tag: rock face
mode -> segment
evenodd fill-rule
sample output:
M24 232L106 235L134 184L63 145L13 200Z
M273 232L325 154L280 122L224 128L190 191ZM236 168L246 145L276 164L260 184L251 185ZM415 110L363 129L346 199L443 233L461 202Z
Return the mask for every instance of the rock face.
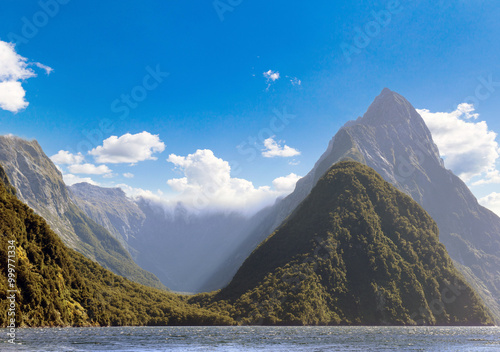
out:
M212 275L214 270L220 266L222 258L234 251L234 244L248 219L241 215L234 213L191 214L180 204L172 209L142 198L135 200L129 199L121 189L109 189L82 183L70 187L73 200L88 216L107 229L126 246L137 264L156 275L169 289L180 292L190 292L211 291L219 288L216 283L209 283L200 288L207 276Z
M489 313L475 292L456 271L443 245L439 242L437 226L428 214L412 199L385 181L372 169L357 162L350 161L337 163L321 177L306 198L274 233L265 240L245 261L229 285L215 297L233 302L244 323L294 324L430 325L476 325L491 324Z
M464 183L449 170L445 168L437 147L433 142L431 134L420 115L404 97L385 88L375 100L364 115L356 120L347 122L331 140L327 149L309 173L299 181L293 193L269 209L262 210L253 221L257 224L244 237L241 244L234 254L226 259L225 265L206 281L228 282L242 262L241 258L247 257L255 247L279 226L305 198L316 183L332 165L341 160L350 158L370 166L387 181L410 196L422 206L436 222L439 228L440 240L446 247L457 267L481 296L493 314L496 322L500 322L500 230L500 218L492 212L478 204L476 199Z
M145 215L135 202L131 201L120 188L104 188L85 183L80 183L68 187L70 191L70 197L85 213L88 216L106 229L126 248L133 254L133 249L129 248L128 242L138 233L145 220Z
M0 163L4 168L12 185L16 190L17 197L33 209L48 222L51 227L61 238L66 245L76 250L114 272L137 282L159 288L164 288L160 281L152 274L140 268L133 260L125 248L108 231L88 217L74 204L64 183L60 172L43 151L36 141L27 141L17 137L7 136L0 136Z

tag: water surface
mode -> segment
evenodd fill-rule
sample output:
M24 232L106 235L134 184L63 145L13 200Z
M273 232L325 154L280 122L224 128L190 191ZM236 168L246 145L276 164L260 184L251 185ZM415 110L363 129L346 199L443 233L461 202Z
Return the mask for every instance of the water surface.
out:
M0 345L0 351L35 351L39 352L52 351L183 351L302 351L312 352L333 351L430 351L449 352L500 351L500 327L495 327L112 327L108 328L46 328L18 329L16 339L19 344L13 345L7 342L6 330L0 331L3 335Z

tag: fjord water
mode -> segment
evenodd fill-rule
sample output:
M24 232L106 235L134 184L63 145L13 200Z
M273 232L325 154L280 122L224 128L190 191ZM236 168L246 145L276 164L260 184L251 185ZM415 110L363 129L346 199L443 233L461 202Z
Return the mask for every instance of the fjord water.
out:
M41 328L17 329L17 340L20 344L13 345L6 342L6 332L4 328L0 351L32 351L42 352L55 351L59 352L72 351L217 351L350 351L411 351L442 352L469 351L500 351L500 327L264 327L123 327L101 328Z

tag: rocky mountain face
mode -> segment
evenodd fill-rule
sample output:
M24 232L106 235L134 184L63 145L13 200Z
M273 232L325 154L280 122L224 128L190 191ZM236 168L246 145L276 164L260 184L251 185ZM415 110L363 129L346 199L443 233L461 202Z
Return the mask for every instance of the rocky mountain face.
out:
M245 261L229 285L215 296L215 301L225 300L234 306L235 314L240 314L242 322L252 324L292 324L322 325L351 324L374 325L480 325L492 323L490 316L479 297L456 270L443 245L439 242L437 225L415 201L385 181L372 169L357 162L338 162L322 176L305 199L275 232L266 239Z
M464 183L450 171L446 169L431 135L422 118L404 97L385 88L375 100L364 115L356 120L347 122L331 140L327 149L309 173L297 183L295 191L290 195L269 209L262 210L253 221L258 224L245 235L239 247L232 256L228 256L223 265L210 280L217 280L228 282L242 262L240 258L249 256L254 248L279 226L305 198L316 183L332 165L341 160L352 159L368 165L395 187L409 195L427 211L436 222L439 228L440 240L444 244L457 267L481 296L497 321L500 322L500 240L500 218L492 212L478 204L477 200Z
M84 213L111 233L133 255L134 251L128 244L129 240L137 234L145 221L146 216L135 202L131 201L120 188L104 188L85 183L80 183L67 187L70 191L70 197L74 202Z
M61 238L66 245L76 250L114 272L137 282L159 288L164 288L160 281L152 274L140 268L133 260L125 248L104 228L91 219L80 210L71 199L70 194L63 181L61 173L43 151L36 141L27 141L17 137L9 136L0 136L0 163L4 168L19 199L33 209L48 222L50 226Z
M191 292L210 291L220 288L217 283L209 283L203 287L199 285L221 265L221 258L234 251L234 243L238 238L248 219L240 214L222 212L202 214L191 214L180 204L173 208L142 198L135 200L128 198L122 190L117 188L111 189L81 183L70 187L72 200L92 219L107 229L124 243L138 265L156 275L169 289L180 292Z

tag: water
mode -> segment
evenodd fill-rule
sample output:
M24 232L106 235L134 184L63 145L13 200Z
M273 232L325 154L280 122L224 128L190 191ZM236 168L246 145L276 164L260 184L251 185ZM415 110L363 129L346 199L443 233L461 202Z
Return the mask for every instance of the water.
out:
M20 344L14 346L7 342L6 330L0 330L2 334L1 351L35 351L39 352L52 351L62 352L69 351L236 351L305 351L309 352L332 351L427 351L452 352L500 351L500 327L495 327L116 327L112 328L49 328L17 329L16 339Z

